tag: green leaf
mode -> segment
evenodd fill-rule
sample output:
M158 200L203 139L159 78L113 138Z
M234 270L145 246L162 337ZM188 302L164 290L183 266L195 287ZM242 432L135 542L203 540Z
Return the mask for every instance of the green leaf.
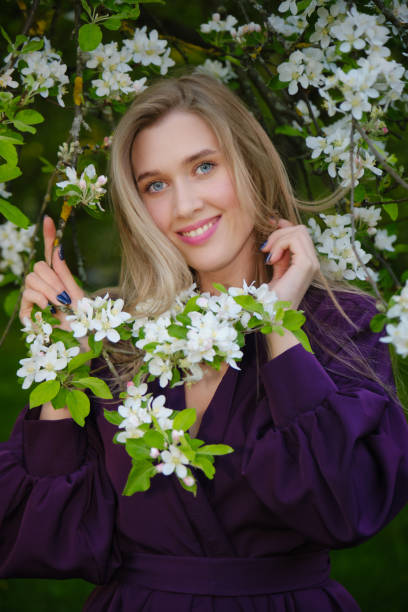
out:
M215 469L211 460L206 456L201 456L197 453L195 462L195 466L200 468L210 480L211 479L213 478L215 473Z
M79 30L78 39L81 50L87 52L93 51L102 41L102 32L99 26L95 24L86 24L81 26Z
M74 347L79 346L78 342L73 336L72 332L71 332L57 328L54 328L52 332L51 337L54 342L62 341L66 348L70 348Z
M365 186L360 183L354 190L354 201L356 202L360 202L364 200L366 195L366 191Z
M78 354L77 356L73 357L71 361L69 361L67 369L68 369L68 372L71 372L83 365L90 360L93 356L92 350L88 352Z
M91 9L89 5L86 1L87 0L81 0L81 2L82 6L90 18L92 17L92 13Z
M18 156L16 147L11 143L0 139L0 156L5 159L8 164L15 166L18 164Z
M53 407L57 410L63 408L67 406L67 397L68 389L64 387L61 387L57 395L51 400L52 402Z
M13 180L21 175L22 173L19 167L9 163L5 163L5 164L0 165L0 182L6 182L12 180Z
M305 332L301 329L296 329L298 330L292 330L292 332L295 337L302 345L304 349L308 352L313 353L309 340Z
M187 408L177 413L174 419L173 424L173 429L186 431L192 426L196 419L196 411L192 408Z
M228 454L234 452L233 448L227 445L223 444L210 444L212 445L207 445L203 446L199 449L199 453L207 454L212 455L223 455Z
M123 420L123 417L115 410L110 410L104 409L104 416L107 421L112 424L117 426L121 424Z
M183 339L187 338L187 336L188 330L185 328L175 324L172 324L168 326L167 330L170 336L181 339Z
M90 349L92 350L93 354L94 357L98 357L100 354L102 350L103 346L103 342L102 340L98 341L95 341L95 337L96 336L92 335L88 337L88 341Z
M30 109L26 109L18 112L15 119L24 123L24 124L31 125L42 123L45 120L42 114L35 110Z
M20 295L20 291L17 289L10 291L6 297L3 304L4 310L8 316L11 316L14 310L16 304L19 299Z
M386 211L392 220L395 221L398 217L399 208L397 203L386 203L382 205L384 206L383 207Z
M32 40L25 45L21 51L22 54L29 53L42 49L43 45L43 40L36 41Z
M370 328L373 332L377 333L382 331L387 321L387 316L383 313L378 313L371 319L370 324Z
M134 438L128 438L126 441L126 451L131 457L137 461L142 461L150 457L150 449L146 445L143 438L136 439Z
M232 297L236 303L242 306L246 310L250 312L257 312L263 315L263 308L261 304L257 302L252 296L246 295L240 295Z
M284 82L280 80L278 75L277 75L271 79L268 83L268 88L269 88L273 90L278 90L283 89L288 87L288 82L286 81Z
M67 394L67 405L70 411L72 417L77 424L84 427L86 417L90 411L90 403L89 399L85 393L81 391L77 390L70 390Z
M12 45L12 42L10 38L5 30L2 26L0 26L0 30L2 35L9 44Z
M12 122L16 129L17 129L22 132L28 132L33 134L37 133L35 128L16 119L15 118Z
M16 275L10 273L5 275L4 276L0 282L0 287L4 286L9 283L18 279L16 276Z
M10 142L14 144L23 144L24 140L21 134L12 130L4 129L0 134L0 140L3 141Z
M44 173L51 173L55 170L55 166L50 163L45 157L41 156L39 156L39 159L42 161L43 165L41 168L41 172Z
M29 401L30 409L40 405L52 400L59 393L60 387L60 382L56 380L51 380L40 383L30 394Z
M121 21L120 17L114 16L112 17L111 17L105 21L104 21L102 25L107 29L113 31L120 29L121 25Z
M10 221L16 225L21 228L27 229L30 224L30 220L28 218L21 210L4 199L0 198L0 212Z
M280 125L282 126L278 126L275 130L275 134L282 134L290 136L298 136L303 137L303 133L300 130L293 127L289 125Z
M286 329L293 331L300 328L303 324L305 320L305 316L301 312L294 310L287 310L284 314L282 324Z
M228 293L228 292L224 285L223 285L219 283L213 283L213 287L221 293Z
M161 451L165 446L165 441L164 436L159 432L154 430L150 430L146 432L143 438L145 444L149 447L153 447L157 448Z
M156 468L148 461L135 462L129 474L125 487L123 491L123 495L130 496L137 492L145 491L149 489L150 485L150 478L156 474Z
M95 377L86 377L73 381L73 384L77 385L80 384L84 387L89 388L95 396L104 399L112 399L113 397L111 392L107 384L102 379Z

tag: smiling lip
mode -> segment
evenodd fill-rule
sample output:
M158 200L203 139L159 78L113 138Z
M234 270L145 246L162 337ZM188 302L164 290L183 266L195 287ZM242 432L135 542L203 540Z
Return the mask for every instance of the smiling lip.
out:
M177 233L182 241L191 244L197 244L201 243L205 241L214 233L217 228L221 216L217 216L207 219L203 220L197 223L184 228L180 231L177 232Z

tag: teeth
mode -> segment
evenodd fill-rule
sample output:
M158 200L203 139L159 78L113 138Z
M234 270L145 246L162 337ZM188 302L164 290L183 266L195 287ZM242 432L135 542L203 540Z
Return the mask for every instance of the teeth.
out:
M190 237L194 237L199 236L205 232L215 223L212 221L194 230L187 232L182 232L182 235L185 236Z

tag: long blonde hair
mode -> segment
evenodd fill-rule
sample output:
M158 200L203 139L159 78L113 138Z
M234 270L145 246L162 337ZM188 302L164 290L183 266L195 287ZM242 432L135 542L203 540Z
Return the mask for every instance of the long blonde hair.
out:
M169 308L177 294L193 282L193 274L179 251L157 228L146 209L138 192L134 177L131 159L132 145L137 134L172 111L184 111L196 114L211 127L231 168L240 205L251 212L254 222L255 244L259 246L272 231L271 221L281 217L295 224L301 223L300 209L309 210L315 206L296 200L283 163L273 144L261 126L236 95L217 80L204 74L191 73L177 78L161 79L138 96L119 123L113 137L110 172L111 176L111 195L122 244L123 253L119 292L125 300L127 310L147 301L150 314L159 314ZM339 303L334 291L361 292L346 283L332 282L320 274L313 284L329 293L336 307L352 327L356 328ZM381 382L367 362L351 346L349 350L342 340L338 344L346 351L346 357L339 360L366 374L371 379ZM315 210L326 208L345 193L341 189L335 196L316 204ZM338 334L334 331L331 339L339 341Z

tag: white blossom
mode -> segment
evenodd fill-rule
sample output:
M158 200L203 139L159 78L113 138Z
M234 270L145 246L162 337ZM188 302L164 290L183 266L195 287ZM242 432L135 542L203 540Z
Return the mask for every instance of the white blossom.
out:
M162 471L163 475L170 475L175 471L177 476L180 478L185 478L187 475L187 471L186 464L188 464L188 459L177 446L172 444L169 446L169 450L165 450L161 452L161 457L164 463Z
M397 238L397 235L389 235L386 229L381 229L376 231L374 242L375 246L380 250L383 250L393 252L395 249L393 245Z
M237 76L232 69L230 62L226 60L225 64L217 60L206 59L204 63L200 65L195 68L195 72L201 73L205 73L226 83Z

